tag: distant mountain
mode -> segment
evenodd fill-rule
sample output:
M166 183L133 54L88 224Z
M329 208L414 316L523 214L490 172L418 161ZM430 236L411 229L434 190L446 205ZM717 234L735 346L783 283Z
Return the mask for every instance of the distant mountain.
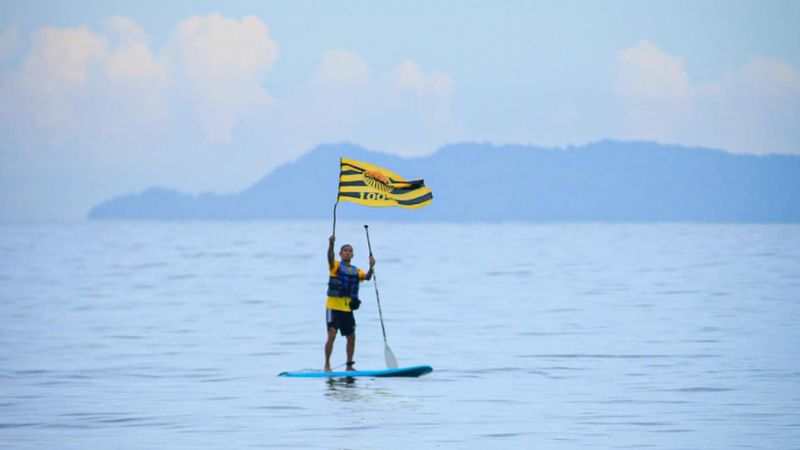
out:
M463 144L447 146L430 156L408 159L371 151L349 144L321 146L293 162L279 167L244 192L230 195L206 194L195 196L160 188L114 198L95 206L87 216L91 219L151 219L160 220L331 219L338 181L338 161L340 157L362 160L391 169L407 178L424 178L434 194L434 201L430 206L417 210L394 208L369 208L347 203L339 203L339 219L390 219L438 221L613 221L649 222L670 221L712 222L800 222L800 157L783 155L739 155L713 150L634 142L603 141L585 146L562 149L550 149L522 146L495 146L488 144Z

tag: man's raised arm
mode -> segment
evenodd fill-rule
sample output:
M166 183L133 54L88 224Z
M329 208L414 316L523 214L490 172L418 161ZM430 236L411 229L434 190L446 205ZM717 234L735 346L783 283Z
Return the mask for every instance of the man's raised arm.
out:
M331 235L329 238L329 246L327 252L327 256L329 267L329 269L333 269L334 265L335 259L334 249L335 235Z

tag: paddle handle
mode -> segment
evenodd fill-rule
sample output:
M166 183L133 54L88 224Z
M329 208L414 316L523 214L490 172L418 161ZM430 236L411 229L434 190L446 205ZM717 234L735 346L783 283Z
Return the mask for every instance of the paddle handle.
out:
M372 257L373 255L371 247L370 239L368 229L369 226L366 223L364 226L368 243L369 256ZM374 270L373 273L374 275Z

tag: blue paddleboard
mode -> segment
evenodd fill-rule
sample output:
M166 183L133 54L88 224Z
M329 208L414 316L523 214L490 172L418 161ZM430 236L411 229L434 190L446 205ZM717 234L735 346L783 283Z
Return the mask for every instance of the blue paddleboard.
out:
M278 376L289 377L314 378L366 377L418 377L432 372L433 368L429 366L423 365L421 366L412 366L394 369L357 371L344 371L328 372L320 371L298 372L282 372Z

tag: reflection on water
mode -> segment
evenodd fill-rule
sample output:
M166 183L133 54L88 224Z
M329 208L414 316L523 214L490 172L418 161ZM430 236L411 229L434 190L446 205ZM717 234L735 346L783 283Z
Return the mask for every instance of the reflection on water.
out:
M366 400L368 396L358 389L356 378L348 377L349 378L333 379L327 379L326 382L328 388L325 392L325 397L330 400L337 401L347 402L362 401Z
M386 388L378 388L371 386L369 379L358 379L354 377L346 377L344 378L331 378L326 380L327 389L324 396L329 400L345 402L367 402L372 401L379 397L383 399L392 395L390 390Z

